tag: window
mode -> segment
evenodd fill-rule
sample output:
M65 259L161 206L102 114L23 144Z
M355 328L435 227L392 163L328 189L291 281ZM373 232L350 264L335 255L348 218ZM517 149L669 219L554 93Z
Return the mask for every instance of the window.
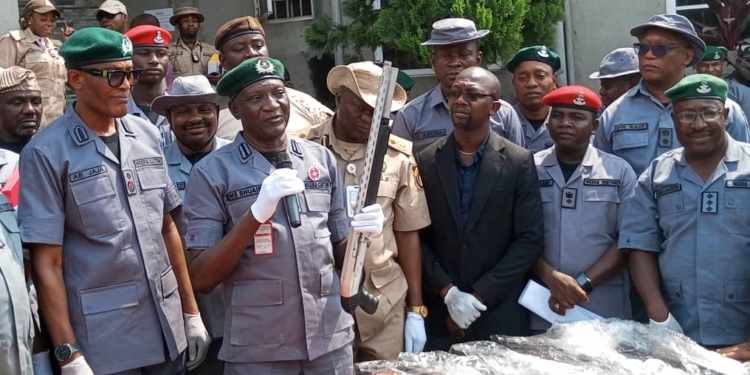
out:
M269 21L280 20L292 20L311 19L313 15L312 4L312 0L272 0L271 3L272 8L268 18Z

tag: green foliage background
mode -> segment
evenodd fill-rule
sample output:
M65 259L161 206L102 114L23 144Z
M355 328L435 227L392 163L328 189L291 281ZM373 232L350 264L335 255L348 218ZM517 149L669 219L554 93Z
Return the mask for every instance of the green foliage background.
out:
M440 19L451 17L459 17L473 20L479 29L488 29L492 32L480 42L486 62L508 60L520 46L536 44L552 44L555 31L555 23L563 19L563 0L389 0L382 10L374 10L367 0L343 0L341 13L352 22L344 26L334 26L328 16L318 17L306 27L305 37L309 46L321 53L332 52L338 45L353 49L360 56L363 49L373 49L380 45L389 45L425 64L429 63L429 49L419 44L428 39L432 23Z

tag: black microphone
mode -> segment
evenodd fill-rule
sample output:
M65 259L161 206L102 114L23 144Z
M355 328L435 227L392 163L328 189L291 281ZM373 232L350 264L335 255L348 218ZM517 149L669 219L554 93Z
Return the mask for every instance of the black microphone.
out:
M285 208L288 220L292 228L298 228L301 224L300 213L301 213L298 196L295 194L284 197ZM287 152L282 151L277 155L276 166L277 169L287 168L292 169L293 168L291 160Z

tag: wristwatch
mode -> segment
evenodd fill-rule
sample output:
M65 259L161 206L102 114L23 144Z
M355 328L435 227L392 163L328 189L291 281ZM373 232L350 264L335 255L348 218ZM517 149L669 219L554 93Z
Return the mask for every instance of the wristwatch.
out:
M590 293L593 289L593 287L589 278L583 273L582 273L577 276L576 281L581 288L587 293Z
M54 354L56 358L60 363L66 361L70 359L74 353L80 351L80 346L76 343L64 343L54 349Z
M421 305L417 306L411 306L407 307L407 311L410 312L414 312L419 314L424 318L426 318L428 314L428 310L425 305Z

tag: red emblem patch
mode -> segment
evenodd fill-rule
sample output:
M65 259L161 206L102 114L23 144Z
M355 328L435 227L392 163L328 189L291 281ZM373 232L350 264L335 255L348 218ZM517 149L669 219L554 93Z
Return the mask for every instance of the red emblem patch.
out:
M309 177L312 181L316 181L319 180L320 176L320 172L318 168L314 165L309 169Z

